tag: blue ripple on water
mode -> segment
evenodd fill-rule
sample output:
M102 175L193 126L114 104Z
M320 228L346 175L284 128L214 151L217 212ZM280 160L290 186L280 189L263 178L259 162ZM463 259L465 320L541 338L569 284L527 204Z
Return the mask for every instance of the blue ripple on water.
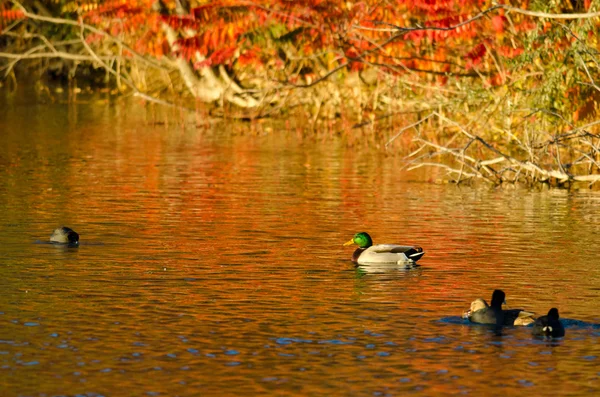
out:
M469 319L465 319L460 316L451 316L447 317L444 317L439 320L439 322L450 324L472 324L467 320Z
M344 345L350 345L354 343L350 341L343 341L336 339L332 339L330 340L324 340L317 342L320 344L325 344Z
M523 379L521 380L519 380L518 383L524 386L529 387L534 386L534 383L530 381Z
M427 338L423 339L424 342L428 342L439 343L446 341L446 338L443 336L438 336L440 337L435 337Z
M583 328L600 329L600 324L592 323L586 323L588 322L573 319L561 318L560 320L564 327L567 328Z
M600 324L594 323L590 323L583 321L574 319L562 318L560 320L565 328L586 329L600 329ZM472 323L467 319L465 319L460 316L447 316L449 317L444 317L438 320L439 322L448 324L467 325L479 326L481 324ZM531 324L525 327L532 327L532 324Z
M275 340L277 344L284 345L288 345L292 343L312 343L312 340L303 339L297 338L284 337L280 337Z

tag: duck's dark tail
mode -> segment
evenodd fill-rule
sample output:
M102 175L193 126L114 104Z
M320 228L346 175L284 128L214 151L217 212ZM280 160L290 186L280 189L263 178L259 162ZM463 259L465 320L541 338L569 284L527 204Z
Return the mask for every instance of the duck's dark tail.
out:
M416 262L418 260L424 255L424 250L420 247L414 247L404 253L410 259Z

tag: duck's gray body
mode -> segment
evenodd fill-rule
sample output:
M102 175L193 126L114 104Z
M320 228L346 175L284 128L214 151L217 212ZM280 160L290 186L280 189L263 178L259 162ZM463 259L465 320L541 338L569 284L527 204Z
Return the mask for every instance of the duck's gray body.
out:
M364 248L360 248L356 249L351 260L355 263L363 265L388 263L405 264L413 264L421 258L424 254L423 250L419 247L390 244L379 244Z
M479 324L497 325L499 326L510 325L514 324L506 324L507 320L502 309L500 309L489 307L487 307L471 313L468 317L469 321Z
M526 326L534 322L534 313L519 309L512 309L504 310L500 308L495 309L489 306L485 300L480 297L471 303L471 309L463 313L463 317L474 323L499 325L498 324L506 326Z

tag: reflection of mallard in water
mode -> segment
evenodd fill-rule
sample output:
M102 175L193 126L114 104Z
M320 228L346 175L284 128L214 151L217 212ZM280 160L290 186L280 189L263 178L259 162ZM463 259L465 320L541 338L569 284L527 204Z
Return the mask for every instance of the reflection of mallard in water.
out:
M541 316L536 320L532 330L533 335L538 336L543 336L555 338L565 336L565 330L559 318L559 313L557 308L551 308L546 316Z
M424 255L423 248L415 246L406 246L391 244L383 244L373 245L373 242L369 234L365 232L361 232L354 235L353 239L345 243L344 246L355 244L359 247L355 251L352 257L352 261L357 264L361 264L365 265L372 264L388 264L392 263L401 264L413 264Z
M355 266L355 271L358 276L367 275L380 275L385 278L401 278L417 276L423 275L421 267L411 262L406 262L403 267L397 263L372 263L364 265L359 265Z
M58 244L67 244L75 246L79 244L79 234L73 230L65 226L55 229L50 238L50 242Z
M495 290L492 296L491 307L483 298L478 298L471 303L470 310L463 312L463 318L468 318L472 323L512 326L526 326L534 322L534 313L528 312L521 309L511 309L503 310L502 305L505 300L505 293L500 290Z

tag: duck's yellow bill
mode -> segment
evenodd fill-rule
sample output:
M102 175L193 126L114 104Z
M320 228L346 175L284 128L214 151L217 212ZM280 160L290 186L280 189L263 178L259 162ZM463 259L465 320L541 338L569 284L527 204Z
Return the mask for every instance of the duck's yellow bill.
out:
M354 242L352 238L351 240L350 240L342 245L347 246L354 244Z

